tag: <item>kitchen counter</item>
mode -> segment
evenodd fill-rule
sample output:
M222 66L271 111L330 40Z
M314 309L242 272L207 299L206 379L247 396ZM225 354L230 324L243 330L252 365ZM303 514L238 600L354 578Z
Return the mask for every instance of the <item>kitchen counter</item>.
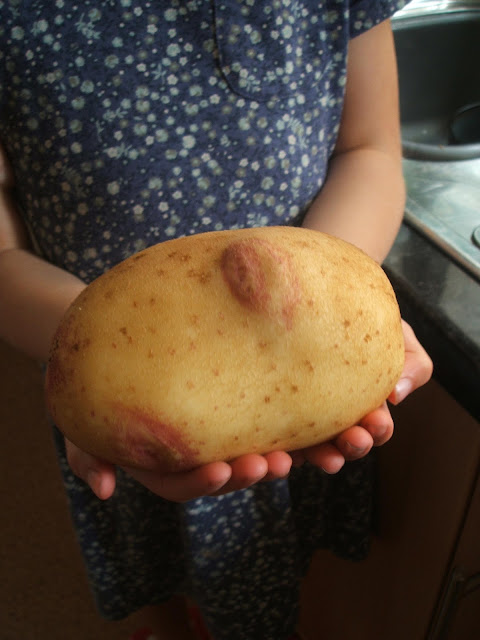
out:
M394 245L383 266L395 290L403 317L413 328L418 338L430 355L434 363L434 377L476 420L480 422L480 282L468 273L428 239L404 222Z

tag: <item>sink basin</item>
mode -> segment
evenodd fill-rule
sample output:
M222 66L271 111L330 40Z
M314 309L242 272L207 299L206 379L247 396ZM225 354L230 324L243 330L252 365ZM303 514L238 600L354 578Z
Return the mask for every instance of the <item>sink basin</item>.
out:
M398 62L404 174L407 188L405 221L425 235L460 264L471 275L480 280L480 0L414 0L394 16L392 22Z
M432 3L417 3L404 12L399 12L393 22L398 65L403 144L405 157L439 160L480 158L480 4L470 3L463 11L433 11ZM414 6L424 8L422 14L413 10ZM436 6L445 7L445 3L435 3ZM424 11L430 5L432 11Z

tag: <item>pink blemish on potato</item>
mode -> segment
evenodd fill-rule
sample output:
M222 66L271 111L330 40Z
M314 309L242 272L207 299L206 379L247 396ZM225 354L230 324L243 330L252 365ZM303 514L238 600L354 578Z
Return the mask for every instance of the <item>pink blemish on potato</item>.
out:
M71 355L74 357L81 350L90 346L90 339L79 339L78 332L75 327L74 318L70 314L58 327L53 340L49 356L45 384L47 403L50 403L50 398L60 392L71 381L72 375L72 368L74 360L67 366L65 360Z
M253 310L263 312L267 306L271 296L267 288L265 273L257 248L253 242L239 241L231 244L226 248L222 256L222 271L233 295L244 305Z
M234 242L227 246L221 257L221 269L226 282L233 296L244 306L252 311L281 321L287 329L292 329L294 312L301 298L299 282L289 255L266 240L259 238L251 238Z
M169 471L193 468L196 464L198 449L193 448L187 443L178 426L171 424L162 418L141 409L117 403L113 409L117 425L117 436L121 433L121 441L117 443L120 449L124 449L136 463L149 468L155 468L167 466Z

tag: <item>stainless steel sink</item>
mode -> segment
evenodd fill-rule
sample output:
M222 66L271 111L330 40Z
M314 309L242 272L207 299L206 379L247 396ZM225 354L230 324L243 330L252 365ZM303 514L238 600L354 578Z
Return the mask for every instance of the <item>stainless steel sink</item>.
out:
M398 59L404 172L407 188L406 222L418 229L450 255L475 277L480 279L480 0L414 0L394 16L392 22Z

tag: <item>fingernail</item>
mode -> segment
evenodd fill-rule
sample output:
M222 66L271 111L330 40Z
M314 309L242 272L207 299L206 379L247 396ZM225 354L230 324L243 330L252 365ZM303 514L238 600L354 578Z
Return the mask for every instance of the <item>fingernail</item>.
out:
M333 475L336 473L333 471L329 471L322 466L320 466L321 471L327 475Z
M412 381L408 378L401 378L397 383L395 387L394 404L397 404L401 402L412 392L413 388Z
M364 453L366 453L367 449L366 447L359 447L352 445L349 441L345 442L345 447L350 453L360 455Z

